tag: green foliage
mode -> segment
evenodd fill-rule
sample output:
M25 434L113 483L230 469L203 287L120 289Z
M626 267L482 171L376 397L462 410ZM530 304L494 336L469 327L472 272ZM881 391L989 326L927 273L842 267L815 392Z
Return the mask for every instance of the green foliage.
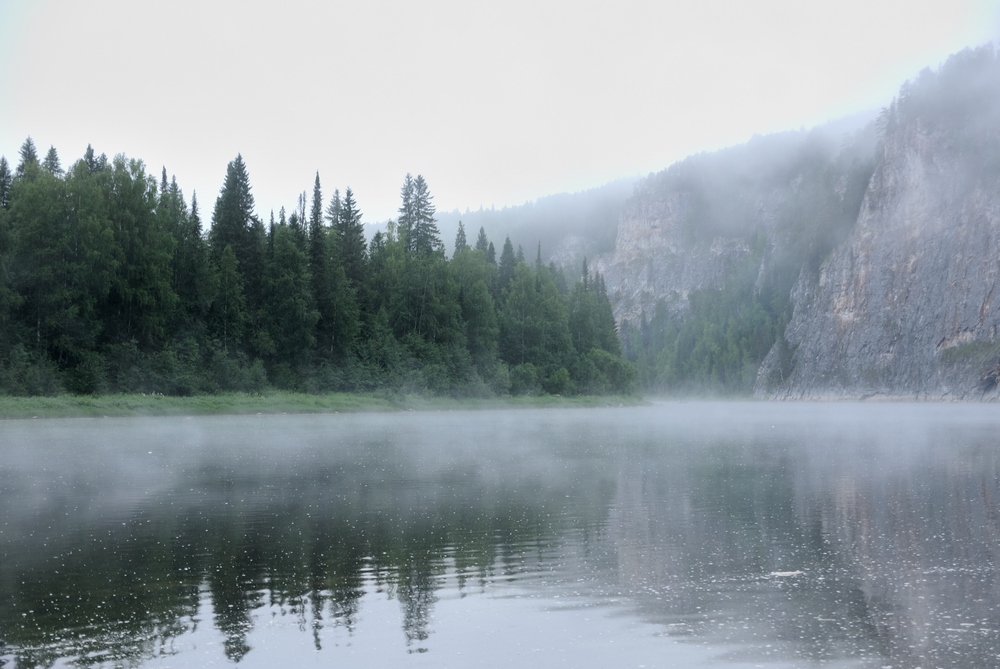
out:
M752 389L758 367L777 339L782 336L791 311L786 292L777 292L775 297L767 290L759 291L754 288L760 256L753 256L727 282L722 290L704 289L694 291L689 295L690 312L680 317L670 312L661 301L652 320L642 319L638 327L630 327L625 339L631 358L638 366L638 378L644 387L664 390L727 393L747 393Z
M433 201L423 176L406 177L399 220L365 246L360 211L351 189L335 193L324 215L319 175L315 180L310 208L304 194L289 217L282 209L267 231L255 215L248 175L240 155L229 164L207 236L203 231L196 197L189 209L176 179L150 177L141 162L117 155L111 162L89 149L64 175L53 150L43 166L30 140L23 145L19 173L5 178L0 160L0 185L4 199L0 216L0 393L28 394L137 392L179 396L232 391L260 393L272 387L321 393L340 389L471 397L541 393L628 392L628 363L621 359L607 296L599 278L570 294L559 272L536 261L530 268L507 240L501 265L506 280L499 285L494 250L482 229L473 250L460 234L454 258L447 260L436 228ZM586 379L573 371L587 367Z

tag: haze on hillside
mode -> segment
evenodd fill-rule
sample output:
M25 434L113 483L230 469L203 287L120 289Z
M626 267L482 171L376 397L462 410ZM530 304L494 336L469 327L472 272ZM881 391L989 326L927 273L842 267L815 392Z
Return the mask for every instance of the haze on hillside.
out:
M241 152L249 169L261 218L284 205L291 210L318 170L327 189L352 187L367 222L396 217L400 184L406 172L425 175L441 212L515 205L550 194L591 189L617 179L656 171L689 154L742 142L754 134L812 126L855 111L884 106L902 81L962 48L996 36L998 9L993 1L793 3L789 2L621 3L585 6L566 2L511 2L486 6L449 2L401 3L355 2L320 7L302 2L261 5L179 2L166 7L126 2L91 3L11 0L0 6L0 149L10 159L30 134L43 152L52 144L65 157L80 156L89 142L99 152L142 158L154 174L164 165L188 196L195 190L206 204L215 200L228 162Z

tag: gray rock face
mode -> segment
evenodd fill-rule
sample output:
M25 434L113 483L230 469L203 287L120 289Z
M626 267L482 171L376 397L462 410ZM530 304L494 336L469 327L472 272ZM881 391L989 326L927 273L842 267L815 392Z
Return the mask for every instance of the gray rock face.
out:
M1000 297L997 287L1000 264L1000 180L984 176L967 152L956 147L946 132L915 122L903 124L885 137L883 154L866 192L857 224L847 240L836 248L815 273L804 270L793 292L794 311L783 341L776 345L760 368L755 393L760 396L791 399L883 396L887 397L976 399L995 395Z
M688 229L692 195L685 192L649 193L634 198L625 205L619 224L614 253L596 257L593 268L603 274L613 304L617 321L637 321L643 311L651 314L659 300L664 300L668 308L681 313L686 309L689 292L701 288L721 288L735 266L750 255L752 249L745 236L714 236L710 239L695 240Z

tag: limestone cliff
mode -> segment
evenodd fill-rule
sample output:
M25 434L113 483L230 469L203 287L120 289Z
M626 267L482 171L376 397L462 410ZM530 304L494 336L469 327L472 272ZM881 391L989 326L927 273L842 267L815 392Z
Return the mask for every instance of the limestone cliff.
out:
M693 156L640 183L634 196L625 203L619 222L614 252L597 257L592 266L603 274L619 321L636 322L642 313L650 315L661 301L676 317L683 317L691 292L703 289L722 289L738 269L753 263L763 279L777 261L784 261L789 252L801 254L801 246L817 243L819 223L797 226L801 212L826 207L827 213L840 205L826 200L843 200L850 159L872 143L868 137L846 136L841 129L823 128L808 132L794 132L754 138L749 143L714 153ZM843 227L838 221L824 220L832 228ZM825 215L815 211L817 220Z
M794 310L783 340L778 342L761 366L755 390L758 395L782 398L858 397L872 396L973 399L996 396L1000 345L996 336L1000 321L1000 138L1000 68L991 48L957 55L937 73L927 73L903 90L897 103L883 113L884 138L878 164L866 192L857 222L847 239L814 271L804 268L792 294Z
M742 146L689 158L646 180L622 209L614 253L597 258L593 266L604 275L627 350L647 387L680 391L745 392L774 399L886 397L979 399L1000 397L1000 70L1000 58L991 46L956 54L936 71L927 70L903 86L897 99L863 130L833 127L757 138Z

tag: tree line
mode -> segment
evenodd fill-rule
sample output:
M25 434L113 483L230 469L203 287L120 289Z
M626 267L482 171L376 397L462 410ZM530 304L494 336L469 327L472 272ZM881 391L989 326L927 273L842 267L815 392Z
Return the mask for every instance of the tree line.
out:
M460 223L452 257L447 259L437 228L433 198L424 177L405 175L398 218L367 242L358 204L350 187L325 199L317 173L311 198L304 192L290 213L283 208L266 223L257 215L247 168L240 155L230 162L206 232L196 196L188 204L175 178L150 176L141 160L95 154L89 145L84 156L64 171L54 147L42 159L30 137L21 147L16 169L0 156L0 393L11 394L138 392L184 395L231 390L258 392L270 387L311 392L388 390L477 396L630 392L635 384L635 370L623 359L603 278L583 268L582 279L570 288L560 268L541 262L541 247L533 263L506 238L499 255L481 227L473 244Z

